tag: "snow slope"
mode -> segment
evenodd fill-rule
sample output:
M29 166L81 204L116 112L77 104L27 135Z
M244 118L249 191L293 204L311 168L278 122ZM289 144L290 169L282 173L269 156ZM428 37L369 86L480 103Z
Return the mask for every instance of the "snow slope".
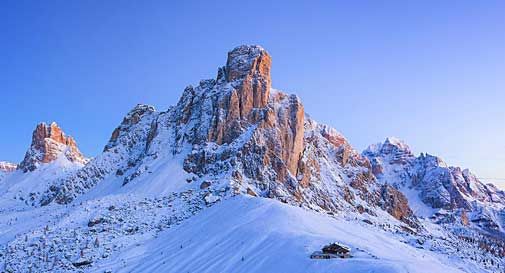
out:
M191 218L179 226L161 233L159 237L147 243L124 251L109 261L104 261L90 272L101 272L108 270L115 272L338 272L342 273L351 272L464 272L446 257L427 250L419 249L402 242L389 233L382 231L374 230L362 223L339 220L326 215L287 205L271 199L237 196L220 203ZM316 260L308 258L312 252L321 249L323 245L334 241L340 241L352 247L352 259ZM466 265L465 272L473 272Z
M23 202L26 205L38 205L38 196L54 185L57 179L68 176L83 167L83 163L69 161L65 155L60 153L60 156L52 162L40 164L38 168L30 172L24 172L20 170L13 171L9 173L4 173L2 177L0 177L0 206L4 208L11 205L16 206Z

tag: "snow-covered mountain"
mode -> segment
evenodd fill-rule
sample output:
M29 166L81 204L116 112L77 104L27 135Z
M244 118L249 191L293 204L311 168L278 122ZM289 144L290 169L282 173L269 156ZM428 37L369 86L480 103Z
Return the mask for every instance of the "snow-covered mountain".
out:
M22 162L18 165L10 163L6 163L2 164L3 174L0 174L0 194L2 199L0 202L5 207L7 202L16 204L20 202L30 206L39 204L40 195L49 189L53 187L56 180L61 177L65 177L83 167L89 161L80 152L75 141L72 137L66 135L57 124L53 122L49 125L42 123L38 124L35 129L32 136L32 142L26 153Z
M369 158L371 163L373 172L380 182L393 185L409 197L409 202L418 216L431 217L437 222L452 223L460 223L466 226L476 228L490 234L505 238L505 192L498 190L493 184L484 184L472 173L467 169L463 170L459 167L448 166L441 158L427 154L422 154L415 157L406 143L394 138L387 138L384 143L373 145L363 152L363 155Z
M293 272L322 271L339 268L345 272L423 272L427 267L436 272L499 272L504 267L503 214L504 194L491 186L482 184L469 172L447 167L436 159L413 156L406 144L390 138L384 144L373 146L361 154L336 130L313 120L305 112L299 97L271 88L271 56L260 46L239 46L228 53L226 65L218 69L217 79L203 80L197 85L186 87L178 103L165 111L156 111L152 106L138 105L128 113L112 134L102 153L89 160L82 156L73 140L63 134L56 124L37 126L30 149L15 171L0 178L0 264L6 272L66 272L71 271L102 272L271 272L288 271ZM354 251L350 260L311 260L309 255L334 240L346 242ZM459 217L460 221L451 221L452 217Z
M305 114L299 98L270 88L270 55L259 46L241 46L230 52L226 66L219 69L216 80L203 80L197 87L187 86L177 105L164 112L157 112L150 106L138 105L125 118L119 127L115 129L103 152L76 174L61 180L61 186L55 191L49 191L42 201L43 205L53 201L61 204L70 202L93 188L104 179L120 187L133 184L146 189L204 188L211 194L226 192L232 194L240 193L272 198L322 211L340 213L345 210L354 211L373 211L385 209L399 219L415 227L415 222L403 196L395 188L375 183L368 160L352 148L344 137L331 128L317 123ZM178 181L170 183L174 170L166 173L167 165L174 165L178 161ZM158 180L165 180L164 185Z
M54 122L49 125L42 123L38 124L33 133L31 146L26 153L25 157L18 167L25 172L33 171L42 164L46 163L50 163L63 156L69 162L83 165L88 161L80 152L73 138L69 136L66 136L59 126Z

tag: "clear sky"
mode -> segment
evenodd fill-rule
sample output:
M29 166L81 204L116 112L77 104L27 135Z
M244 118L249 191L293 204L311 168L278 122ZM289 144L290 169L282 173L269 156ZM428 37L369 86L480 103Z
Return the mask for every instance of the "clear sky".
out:
M0 117L4 120L0 136L0 159L19 162L27 148L35 125L41 121L57 121L68 134L75 137L82 151L90 157L98 154L125 113L138 103L152 104L163 110L176 103L184 87L205 78L214 78L218 67L225 64L227 51L240 44L261 44L273 57L272 77L274 87L300 96L308 113L317 120L331 125L343 133L355 147L361 150L371 143L383 141L387 136L396 136L407 141L416 153L425 152L443 157L448 163L469 168L483 178L505 178L505 1L179 1L38 1L0 1Z

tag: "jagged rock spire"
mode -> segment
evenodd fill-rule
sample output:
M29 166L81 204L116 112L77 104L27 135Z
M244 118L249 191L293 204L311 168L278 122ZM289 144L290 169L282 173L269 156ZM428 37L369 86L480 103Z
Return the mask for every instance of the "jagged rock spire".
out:
M55 161L62 153L69 161L84 164L87 160L80 152L74 139L70 136L66 136L59 126L54 121L49 125L40 122L35 129L32 136L32 142L23 160L19 165L19 168L26 172L35 170L39 164Z
M227 82L235 82L235 87L237 91L241 117L246 117L253 108L261 108L267 106L271 84L271 78L270 74L271 64L271 57L262 47L255 45L249 46L245 44L234 49L228 53L228 57L225 69Z
M216 108L214 124L212 129L209 133L209 141L214 141L219 144L225 143L229 143L242 133L243 129L251 124L258 122L262 117L263 110L268 106L271 86L271 79L270 75L271 59L270 55L262 47L255 45L242 45L231 50L228 54L226 65L219 69L217 83L221 94L215 102Z

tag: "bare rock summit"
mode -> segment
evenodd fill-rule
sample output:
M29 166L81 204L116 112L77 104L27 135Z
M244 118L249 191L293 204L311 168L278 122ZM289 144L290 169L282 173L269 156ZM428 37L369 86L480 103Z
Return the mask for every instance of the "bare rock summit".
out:
M63 156L71 162L84 164L88 161L79 150L75 141L71 136L67 136L55 122L53 122L49 125L43 123L39 123L33 132L32 137L32 142L22 162L20 163L18 168L26 172L35 170L40 164L53 162L61 156Z

